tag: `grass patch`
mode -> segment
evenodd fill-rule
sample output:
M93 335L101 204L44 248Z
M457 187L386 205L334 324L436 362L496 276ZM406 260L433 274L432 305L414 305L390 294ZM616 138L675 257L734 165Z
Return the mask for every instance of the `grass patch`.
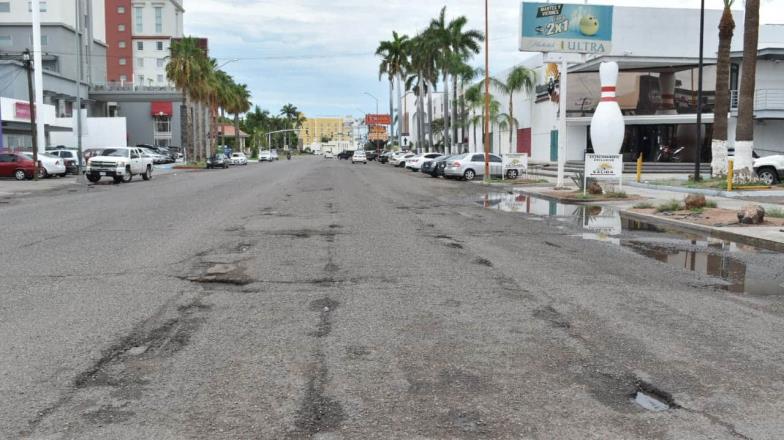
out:
M579 194L574 198L578 199L583 200L591 200L595 198L589 194Z
M767 217L776 218L784 218L784 209L778 208L770 208L772 209L766 210L766 215Z
M642 202L633 206L634 209L653 209L654 207L655 206L648 202Z
M716 202L714 201L708 200L707 202L706 200L705 208L716 208L718 207Z
M647 183L658 186L669 186L696 189L704 189L727 190L727 178L708 178L696 181L690 178L689 180L669 179L652 181ZM756 180L751 180L747 182L739 182L733 184L733 189L741 189L745 187L749 187L768 186L761 182Z
M604 195L608 198L615 199L624 199L628 198L628 197L627 193L623 192L609 192Z
M678 211L683 209L683 207L679 201L675 200L671 200L660 205L656 207L656 211L660 213L665 212L671 212Z
M694 214L700 214L704 213L704 208L693 208L689 210L691 211L690 212Z

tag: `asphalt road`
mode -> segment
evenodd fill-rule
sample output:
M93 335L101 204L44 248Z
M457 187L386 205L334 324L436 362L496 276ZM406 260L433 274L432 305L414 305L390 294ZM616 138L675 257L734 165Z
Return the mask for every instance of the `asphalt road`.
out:
M784 429L784 304L780 297L747 297L713 289L710 279L660 263L615 246L577 238L567 225L483 209L474 202L484 193L479 185L438 180L377 164L359 165L319 159L301 159L211 172L179 173L124 185L99 185L0 201L3 234L0 267L0 438L70 439L505 438L667 438L671 439L780 438ZM631 397L641 389L673 405L660 413L641 408Z

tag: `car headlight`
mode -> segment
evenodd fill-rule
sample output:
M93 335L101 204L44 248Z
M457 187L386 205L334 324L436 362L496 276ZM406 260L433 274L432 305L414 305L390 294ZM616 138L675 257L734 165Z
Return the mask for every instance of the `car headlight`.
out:
M126 167L127 163L123 162L118 162L117 165L117 167L122 168Z

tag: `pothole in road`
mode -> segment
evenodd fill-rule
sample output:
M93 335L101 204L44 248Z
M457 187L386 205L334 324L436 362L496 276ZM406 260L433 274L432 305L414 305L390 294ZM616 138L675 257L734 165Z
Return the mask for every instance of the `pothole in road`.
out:
M187 280L200 284L224 284L238 286L245 286L255 282L244 272L244 268L237 264L217 263L209 267L203 275L188 277Z

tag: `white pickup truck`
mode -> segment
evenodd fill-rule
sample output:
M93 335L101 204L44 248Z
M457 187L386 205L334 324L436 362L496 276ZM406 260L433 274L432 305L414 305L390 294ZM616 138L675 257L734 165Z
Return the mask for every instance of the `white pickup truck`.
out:
M784 177L784 155L772 155L756 159L753 164L754 170L759 178L767 184L771 185L779 183Z
M134 175L141 175L144 180L149 180L152 178L153 164L153 159L145 154L138 148L132 147L105 148L98 156L91 157L88 162L85 172L88 180L94 183L99 181L102 177L107 176L112 177L116 183L127 183L131 181Z

